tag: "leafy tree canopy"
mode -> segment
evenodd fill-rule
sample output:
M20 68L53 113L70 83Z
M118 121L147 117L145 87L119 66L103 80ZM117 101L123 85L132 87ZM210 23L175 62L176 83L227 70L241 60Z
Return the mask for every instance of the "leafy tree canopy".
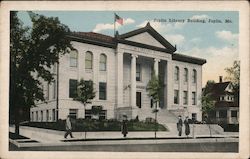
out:
M94 89L94 85L92 80L86 81L85 80L81 79L79 83L78 81L77 93L77 97L76 97L73 99L79 101L84 104L84 106L89 103L91 103L92 99L95 98L96 91L95 93Z
M41 86L41 81L38 79L42 79L49 82L53 81L53 76L51 73L51 66L58 62L60 55L66 54L73 48L70 43L70 40L66 36L70 32L69 28L61 23L58 18L50 17L45 17L45 16L36 14L32 12L28 12L32 23L32 27L24 27L23 23L19 20L16 11L11 11L10 14L10 80L10 110L14 110L12 108L28 107L28 108L35 105L35 101L44 100L43 93Z
M225 77L225 79L231 81L235 90L235 91L239 90L240 80L240 61L234 61L233 65L234 66L225 68L225 70L228 75L229 76Z
M209 117L209 114L214 110L215 102L216 102L213 98L211 93L212 91L213 86L215 82L210 80L208 80L206 85L202 92L201 100L202 106L202 111L203 115Z

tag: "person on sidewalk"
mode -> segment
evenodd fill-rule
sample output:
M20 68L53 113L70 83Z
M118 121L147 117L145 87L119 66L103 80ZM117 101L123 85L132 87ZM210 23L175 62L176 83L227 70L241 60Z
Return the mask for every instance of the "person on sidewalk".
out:
M190 134L190 128L188 119L188 115L184 121L185 129L185 133L188 139L188 135Z
M128 133L127 120L127 116L125 115L123 115L123 119L124 118L122 122L122 125L121 130L124 138L125 137L126 137Z
M177 124L178 135L181 136L182 134L182 129L183 123L181 117L182 116L177 117L179 118Z
M72 127L70 119L70 115L67 116L65 127L66 125L66 132L64 136L64 138L68 138L67 137L69 134L71 138L73 138L72 131Z

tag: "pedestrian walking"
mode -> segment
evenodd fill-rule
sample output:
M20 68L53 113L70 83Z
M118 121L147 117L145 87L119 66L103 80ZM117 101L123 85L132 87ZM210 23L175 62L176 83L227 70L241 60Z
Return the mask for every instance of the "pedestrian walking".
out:
M128 133L127 121L127 117L128 116L124 115L124 120L123 118L121 130L124 138L125 137L126 137Z
M190 128L188 119L188 115L184 121L185 129L185 133L187 137L188 137L188 136L190 133Z
M68 138L67 137L69 134L71 138L73 138L72 131L72 127L70 119L70 115L67 116L65 127L66 125L66 132L64 136L64 138Z
M180 137L182 134L182 129L183 123L180 115L178 118L177 126L178 134Z

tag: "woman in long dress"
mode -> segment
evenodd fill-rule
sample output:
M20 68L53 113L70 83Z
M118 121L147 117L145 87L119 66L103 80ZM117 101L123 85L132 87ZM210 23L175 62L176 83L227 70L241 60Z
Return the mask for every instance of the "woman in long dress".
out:
M188 136L190 133L190 128L188 118L187 116L186 119L184 121L185 129L185 133L187 137L188 137Z

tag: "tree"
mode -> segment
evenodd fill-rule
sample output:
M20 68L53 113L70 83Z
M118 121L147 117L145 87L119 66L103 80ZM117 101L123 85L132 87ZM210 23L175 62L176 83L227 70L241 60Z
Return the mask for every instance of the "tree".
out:
M212 94L212 89L214 82L215 81L207 81L207 83L204 89L203 90L201 99L202 107L202 113L205 118L205 120L207 123L209 128L210 134L210 136L212 136L211 132L210 123L211 117L211 113L214 109L215 105L215 100L213 98L211 92Z
M95 98L96 91L95 93L94 89L94 84L92 80L86 81L82 79L81 79L79 83L78 81L77 88L77 95L74 99L74 100L79 101L84 105L84 109L86 109L86 105L90 103L92 103L92 99ZM86 130L85 132L85 140L86 138Z
M70 43L70 40L66 36L70 31L68 27L60 23L59 18L50 17L50 18L30 12L28 12L32 22L32 27L24 27L22 23L18 18L16 11L11 11L10 14L10 122L14 121L16 129L14 133L19 134L19 123L24 113L29 110L30 107L35 106L35 101L45 101L41 84L41 79L49 83L54 80L53 74L50 72L51 66L59 62L59 56L67 53L73 48Z
M92 99L95 98L96 91L95 93L94 88L94 84L92 80L86 81L82 79L81 79L79 83L78 81L77 88L77 96L73 99L79 101L84 105L84 109L86 106L86 104L92 103Z
M153 113L155 113L155 137L156 139L157 123L157 116L158 108L158 104L160 100L162 85L160 79L159 81L159 77L156 76L154 72L151 79L148 83L146 89L148 92L148 96L152 99L155 106L155 110L154 108Z
M234 94L236 100L235 102L239 103L239 95L240 79L240 61L234 61L233 65L234 66L225 68L225 70L228 75L228 76L225 77L225 79L231 81L232 83Z

